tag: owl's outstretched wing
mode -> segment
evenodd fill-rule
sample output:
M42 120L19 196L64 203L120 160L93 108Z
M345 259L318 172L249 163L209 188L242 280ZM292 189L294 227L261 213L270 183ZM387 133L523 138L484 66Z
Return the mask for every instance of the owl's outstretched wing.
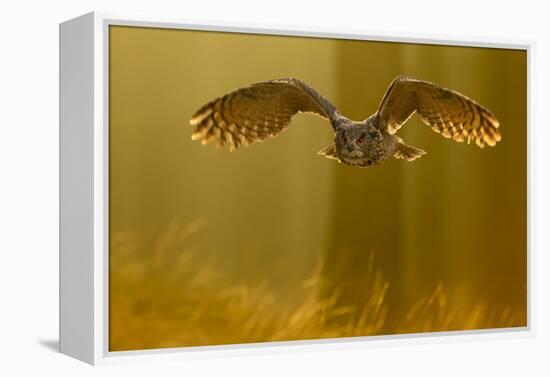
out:
M291 78L256 83L248 87L241 88L213 100L198 110L191 119L190 124L196 128L192 135L192 140L202 140L203 145L215 139L219 146L229 145L230 150L258 141L264 141L267 137L277 135L288 126L293 116L299 112L306 112L313 113L328 119L332 118L336 111L335 107L315 90L300 80Z
M432 83L402 76L398 76L392 83L386 93L380 105L377 113L380 118L381 127L393 135L416 111L420 116L423 122L428 125L435 131L458 142L474 140L479 147L483 148L485 144L493 147L501 138L498 120L490 111L467 97L455 91L441 87Z

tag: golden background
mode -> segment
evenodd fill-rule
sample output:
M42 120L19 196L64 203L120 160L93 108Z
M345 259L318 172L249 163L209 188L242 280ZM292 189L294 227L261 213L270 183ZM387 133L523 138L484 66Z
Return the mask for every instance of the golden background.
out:
M527 60L526 51L480 48L111 26L109 58L110 230L109 339L110 351L184 346L520 326L526 326L526 179L526 118ZM318 150L332 142L332 130L327 121L307 114L296 115L290 128L278 137L232 153L191 141L190 116L204 103L231 90L258 81L297 76L321 92L347 116L360 121L374 112L392 78L402 73L460 91L489 108L501 122L502 143L484 150L442 138L414 116L398 135L429 153L413 163L391 160L378 167L360 170L315 155Z

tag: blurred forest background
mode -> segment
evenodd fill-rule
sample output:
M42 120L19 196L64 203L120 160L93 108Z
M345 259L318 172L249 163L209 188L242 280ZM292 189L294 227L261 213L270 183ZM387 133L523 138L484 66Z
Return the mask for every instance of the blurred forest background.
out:
M517 50L344 40L111 26L109 34L110 249L109 338L111 351L137 349L469 329L525 326L527 321L527 150L527 54ZM399 133L409 143L429 152L413 163L393 160L372 169L356 169L315 155L333 140L328 121L301 113L281 136L232 153L191 141L190 116L204 103L233 89L258 81L287 77L299 77L324 94L348 117L360 121L374 112L392 79L402 73L463 92L491 110L501 122L502 141L494 148L481 149L442 138L415 117Z

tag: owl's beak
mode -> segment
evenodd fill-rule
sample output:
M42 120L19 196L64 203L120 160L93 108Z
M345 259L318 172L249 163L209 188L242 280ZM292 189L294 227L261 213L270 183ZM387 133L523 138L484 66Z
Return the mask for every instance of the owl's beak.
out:
M351 152L355 149L354 148L352 144L348 144L347 147L348 151Z

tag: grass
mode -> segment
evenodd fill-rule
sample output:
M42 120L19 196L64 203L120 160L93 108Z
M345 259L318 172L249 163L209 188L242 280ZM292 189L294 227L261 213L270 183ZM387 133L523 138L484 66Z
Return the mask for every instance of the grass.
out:
M519 326L525 324L525 314L523 309L499 308L483 301L461 311L453 310L443 286L438 285L432 294L418 299L403 316L397 325L389 327L387 323L388 313L391 309L386 299L390 284L380 271L376 271L373 253L368 266L365 282L353 289L361 290L363 299L360 303L344 304L339 300L346 281L328 288L324 276L324 262L322 258L298 288L299 301L289 305L279 296L276 285L268 280L255 284L248 282L237 282L224 275L224 271L214 259L204 259L200 250L191 247L193 237L207 226L205 221L197 221L183 226L173 224L158 236L154 232L120 233L111 236L110 277L110 350L123 350L293 340L376 335L391 333L406 333Z

